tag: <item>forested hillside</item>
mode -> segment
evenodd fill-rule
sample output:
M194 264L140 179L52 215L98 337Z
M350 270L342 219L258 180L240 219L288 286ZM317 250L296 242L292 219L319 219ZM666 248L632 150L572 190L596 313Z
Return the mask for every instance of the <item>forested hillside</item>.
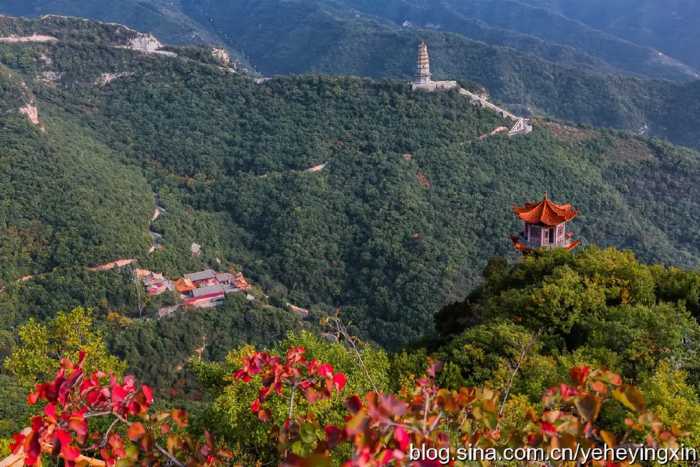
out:
M59 266L90 265L120 257L128 257L141 254L148 249L147 226L153 202L153 194L140 172L120 164L117 155L106 146L92 138L83 128L52 119L49 112L41 114L41 122L35 126L27 123L27 118L17 112L18 108L36 102L17 75L7 73L0 69L0 74L19 84L8 91L3 103L5 109L1 118L0 139L2 143L1 178L0 232L0 279L4 282L30 275L47 272Z
M167 42L211 42L228 47L236 59L266 75L315 73L401 79L413 77L415 65L415 44L422 39L429 41L436 78L461 79L478 82L488 88L494 98L521 112L603 127L619 128L698 148L699 134L694 90L697 86L697 71L650 48L622 39L570 18L553 7L507 1L444 2L439 5L411 0L394 0L380 3L355 0L267 0L223 2L218 0L183 0L176 3L153 0L113 11L93 1L79 13L62 2L36 2L23 6L7 0L0 0L0 12L30 14L52 13L77 14L110 21L121 21L154 32ZM149 13L129 15L145 8Z
M43 222L57 233L53 238L40 229L36 236L56 254L32 258L31 247L21 260L5 260L6 282L26 274L133 255L145 266L174 275L221 260L242 266L255 281L284 301L331 311L337 307L365 336L394 347L422 335L436 310L475 284L488 256L510 252L509 235L519 228L510 211L511 204L537 198L548 190L554 198L575 203L582 213L574 228L585 241L636 249L642 259L697 266L700 246L688 233L696 230L698 154L665 144L605 131L568 127L552 121L537 120L533 134L515 138L500 136L479 138L505 123L493 113L477 109L458 93L416 94L405 83L351 78L278 78L262 84L209 63L207 50L173 49L180 57L141 53L114 46L107 29L103 43L89 44L79 38L94 25L75 21L72 35L53 43L0 45L3 61L35 97L43 131L13 111L4 116L22 128L9 133L35 158L42 144L53 144L73 157L56 165L68 174L82 151L93 155L82 171L94 165L101 174L64 182L82 195L67 196L92 215L72 221L79 211L57 204L42 207L41 216L26 210L10 211L5 222L11 227ZM154 194L158 194L168 214L153 225L163 236L165 249L147 256L149 212L155 207ZM59 229L65 224L75 236L77 227L94 229L93 235L79 234L75 240L64 240ZM202 243L205 254L196 260L188 254L190 242ZM105 196L89 195L95 184L116 184ZM36 241L26 233L14 235L26 246ZM98 80L107 71L116 77L104 85ZM44 79L50 71L60 78L47 83ZM94 228L83 219L101 219ZM99 165L101 152L110 168ZM36 310L36 305L24 303L22 309ZM10 176L21 167L10 163ZM37 22L37 31L52 27ZM317 172L304 170L324 164Z

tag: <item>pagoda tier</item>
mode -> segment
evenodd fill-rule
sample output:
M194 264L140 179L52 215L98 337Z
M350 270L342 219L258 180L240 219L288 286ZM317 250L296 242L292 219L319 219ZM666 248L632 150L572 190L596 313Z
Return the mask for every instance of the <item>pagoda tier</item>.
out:
M428 47L425 42L421 42L418 49L417 71L416 78L416 84L426 84L431 81L430 62L429 58Z
M511 236L515 249L525 254L539 248L561 248L572 250L581 244L579 240L573 240L573 232L566 233L566 224L577 216L578 212L571 204L557 204L548 199L545 193L544 199L536 203L527 203L523 206L514 206L513 211L524 224L524 228L520 235Z

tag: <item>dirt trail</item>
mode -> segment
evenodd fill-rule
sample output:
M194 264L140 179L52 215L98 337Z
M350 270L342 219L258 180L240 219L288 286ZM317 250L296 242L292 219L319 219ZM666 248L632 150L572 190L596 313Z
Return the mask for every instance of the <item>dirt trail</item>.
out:
M0 43L39 43L56 42L59 40L53 36L34 34L30 36L19 36L13 35L4 37L0 37Z

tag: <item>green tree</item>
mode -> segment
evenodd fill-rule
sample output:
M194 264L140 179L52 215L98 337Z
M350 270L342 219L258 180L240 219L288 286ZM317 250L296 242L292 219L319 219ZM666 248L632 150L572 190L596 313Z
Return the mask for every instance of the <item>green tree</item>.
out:
M667 361L663 361L658 367L655 372L641 387L647 398L647 402L663 423L670 425L681 426L689 432L688 445L697 446L700 441L700 400L697 390L687 382L687 372L676 369Z
M69 312L61 312L53 319L43 324L33 319L19 328L20 345L5 359L4 366L22 385L29 386L52 377L59 368L61 359L68 358L76 361L80 351L88 352L86 367L90 372L99 369L117 374L123 373L126 368L126 364L109 353L101 334L94 329L91 311L83 308L77 308Z

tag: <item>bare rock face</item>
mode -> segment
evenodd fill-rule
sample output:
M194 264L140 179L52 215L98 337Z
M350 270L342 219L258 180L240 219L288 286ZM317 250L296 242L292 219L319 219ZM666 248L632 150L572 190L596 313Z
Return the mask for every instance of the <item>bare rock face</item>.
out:
M223 66L227 67L231 65L232 62L229 53L223 48L213 48L211 52L213 57Z
M149 34L139 34L130 40L128 46L129 48L146 53L153 53L157 51L164 46L153 35Z
M40 125L40 122L38 114L38 110L36 106L32 101L19 109L19 112L27 116L30 122L35 125Z
M99 87L105 86L115 80L120 78L127 77L132 75L132 73L124 72L118 73L103 73L96 79L95 84Z
M163 46L163 45L156 37L151 34L138 33L130 39L126 45L116 45L117 48L123 48L147 54L154 54L166 56L176 56L175 52L160 50Z
M45 71L41 73L38 77L39 81L46 85L51 86L55 86L55 84L61 80L63 74L58 72L52 71Z
M323 171L323 170L327 165L329 163L324 163L309 168L305 170L305 172L310 173L317 173Z

